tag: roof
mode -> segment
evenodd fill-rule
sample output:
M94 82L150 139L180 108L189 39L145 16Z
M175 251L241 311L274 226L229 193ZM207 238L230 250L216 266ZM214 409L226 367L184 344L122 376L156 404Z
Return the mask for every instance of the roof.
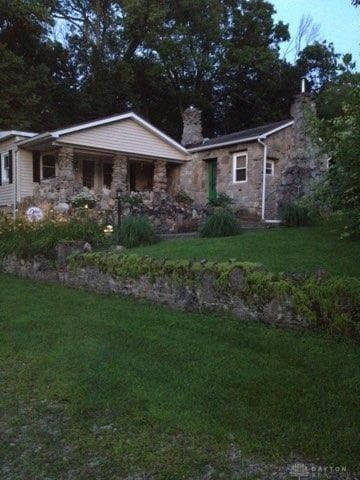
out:
M244 130L221 136L210 139L206 139L201 143L187 147L190 152L194 152L202 150L206 150L227 145L246 142L265 138L270 135L290 126L295 122L293 118L257 127Z
M31 132L27 132L15 130L9 130L5 131L0 131L0 142L6 140L15 136L29 137L33 137L37 135L36 133Z
M57 140L64 135L99 126L130 119L136 122L184 154L188 154L188 151L184 147L167 135L158 129L134 112L129 112L121 114L114 115L68 127L47 132L32 137L32 138L24 140L18 143L22 147L31 147L40 142L48 140Z

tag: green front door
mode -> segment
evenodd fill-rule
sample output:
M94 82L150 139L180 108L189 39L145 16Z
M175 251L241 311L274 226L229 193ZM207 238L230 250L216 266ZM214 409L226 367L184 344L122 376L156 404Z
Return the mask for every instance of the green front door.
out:
M212 159L208 161L208 197L209 201L214 200L217 198L216 184L217 170L217 161L216 159Z

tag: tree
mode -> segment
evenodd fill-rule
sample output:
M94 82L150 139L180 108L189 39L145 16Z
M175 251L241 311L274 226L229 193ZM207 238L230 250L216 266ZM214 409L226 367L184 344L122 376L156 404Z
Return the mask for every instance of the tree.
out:
M360 168L359 155L360 133L360 80L357 75L353 86L348 89L342 103L342 108L338 116L329 119L313 120L314 139L318 141L320 148L326 153L332 157L332 165L329 171L328 194L333 200L333 206L344 211L346 215L346 229L345 234L360 238Z
M316 42L318 38L320 30L320 24L315 23L310 15L303 14L300 20L297 32L294 37L290 39L285 50L283 54L283 58L287 58L292 52L293 54L294 62L298 59L300 52L307 46L312 44Z
M79 94L81 117L86 118L113 113L129 108L134 108L173 135L179 138L182 112L190 104L195 104L203 110L205 135L210 135L286 116L294 82L290 80L292 68L279 58L279 42L289 38L288 28L281 22L275 24L272 17L275 8L266 0L199 0L195 3L190 0L129 0L100 2L95 0L58 0L54 14L67 24L67 45L80 82ZM268 97L279 109L268 108L264 101Z
M53 23L46 2L19 0L15 2L0 2L0 82L1 128L24 128L37 130L51 125L50 118L56 123L57 111L56 104L61 97L65 104L66 95L60 95L68 89L62 87L63 76L59 78L60 64L66 63L66 52L60 44L49 39L49 35Z
M334 47L332 43L325 42L315 42L314 44L306 46L300 53L296 65L300 76L307 78L309 87L314 93L318 93L327 83L335 80L337 75L339 54L335 53Z

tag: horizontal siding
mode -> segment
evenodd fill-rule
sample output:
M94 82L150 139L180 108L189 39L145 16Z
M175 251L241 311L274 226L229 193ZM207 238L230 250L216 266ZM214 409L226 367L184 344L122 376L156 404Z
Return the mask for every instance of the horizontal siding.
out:
M14 201L14 183L10 185L6 184L0 186L0 206L4 206L13 205ZM10 139L0 143L0 153L2 154L6 153L11 149L15 151L17 148L15 144L16 140L20 137L14 137Z
M18 154L18 162L19 180L20 193L18 197L24 198L33 194L34 188L37 184L33 182L33 171L32 152L27 151L19 149Z
M122 152L170 159L183 160L187 160L187 156L133 120L129 119L116 122L61 136L60 141L66 143L82 146L86 146L100 148Z

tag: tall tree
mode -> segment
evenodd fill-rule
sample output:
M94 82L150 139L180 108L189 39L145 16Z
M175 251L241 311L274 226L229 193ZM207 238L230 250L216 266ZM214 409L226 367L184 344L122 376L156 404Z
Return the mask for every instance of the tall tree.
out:
M59 94L66 92L67 88L60 88L63 77L59 78L60 66L66 64L66 53L62 46L49 38L50 33L53 22L51 17L48 3L44 1L36 1L18 0L14 2L0 2L0 103L2 107L0 124L1 128L25 128L37 130L49 126L51 118L56 124L57 110L54 106L60 95L65 104L65 97Z

